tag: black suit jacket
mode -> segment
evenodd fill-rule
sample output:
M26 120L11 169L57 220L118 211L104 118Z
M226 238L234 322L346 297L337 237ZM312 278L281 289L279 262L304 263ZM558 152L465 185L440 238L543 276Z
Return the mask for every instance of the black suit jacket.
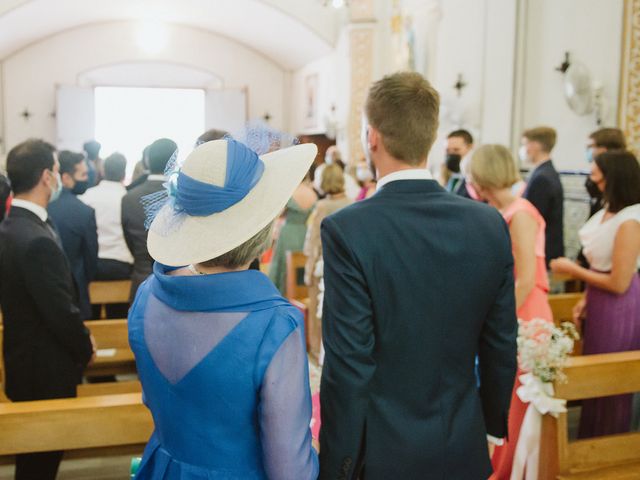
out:
M63 189L60 198L49 205L48 211L60 237L64 251L69 261L78 292L78 303L83 319L90 319L92 315L88 286L95 276L97 271L98 249L97 229L94 209L85 204L67 189Z
M75 291L69 265L64 253L56 242L53 231L32 212L18 207L13 207L8 217L0 225L0 303L3 315L4 331L3 351L6 376L6 394L12 401L21 401L75 396L82 369L91 358L92 348L88 330L84 327L79 310L74 301Z
M533 204L541 214L546 222L545 239L545 251L547 266L552 259L564 256L563 215L563 204L564 200L563 189L558 172L555 169L553 163L549 160L539 165L533 172L527 182L527 187L523 196Z
M516 319L512 257L508 228L496 209L448 193L433 180L405 180L388 183L370 199L349 206L324 220L321 229L325 274L323 337L326 354L321 385L321 479L356 479L362 466L366 480L411 479L485 480L491 472L486 434L504 438L507 433L507 417L516 371ZM475 357L479 358L480 388L475 373Z
M130 302L133 302L135 295L140 284L151 274L153 266L153 260L150 256L147 249L147 231L145 228L145 213L141 201L142 197L162 190L164 181L158 180L146 180L145 182L132 189L123 197L122 202L121 217L125 240L130 251L134 259L132 278L132 285L130 295Z

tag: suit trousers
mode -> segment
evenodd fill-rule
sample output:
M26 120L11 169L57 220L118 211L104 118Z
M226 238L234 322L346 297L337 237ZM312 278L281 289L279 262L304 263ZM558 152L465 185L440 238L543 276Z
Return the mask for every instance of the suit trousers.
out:
M55 480L58 472L59 466L63 456L63 451L55 451L51 452L42 452L16 455L15 466L15 480Z

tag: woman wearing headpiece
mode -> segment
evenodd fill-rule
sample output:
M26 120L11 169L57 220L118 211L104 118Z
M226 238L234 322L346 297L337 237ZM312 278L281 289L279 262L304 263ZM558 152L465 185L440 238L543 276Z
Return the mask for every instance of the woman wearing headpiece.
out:
M307 143L260 156L239 142L229 139L205 143L193 150L180 170L172 172L164 200L156 195L146 200L149 213L154 216L148 235L149 252L156 261L153 275L141 286L129 316L129 340L135 356L146 404L152 413L155 427L136 477L140 479L316 479L318 472L317 455L312 447L310 430L311 404L302 318L261 272L247 269L251 261L261 253L269 240L273 221L306 173L316 154L316 146Z

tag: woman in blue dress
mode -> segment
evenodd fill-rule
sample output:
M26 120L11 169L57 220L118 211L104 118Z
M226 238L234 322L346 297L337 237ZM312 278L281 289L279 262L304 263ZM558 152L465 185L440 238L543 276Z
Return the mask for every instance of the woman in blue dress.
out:
M129 315L129 340L135 355L145 403L153 415L155 429L145 451L136 479L224 480L277 479L305 480L318 478L318 462L310 435L311 404L302 317L263 274L247 267L263 251L270 237L272 223L308 170L317 152L314 145L299 145L260 156L244 145L229 138L200 145L189 155L183 166L170 172L166 193L144 199L151 221L148 239L149 252L156 261L154 271L139 290Z

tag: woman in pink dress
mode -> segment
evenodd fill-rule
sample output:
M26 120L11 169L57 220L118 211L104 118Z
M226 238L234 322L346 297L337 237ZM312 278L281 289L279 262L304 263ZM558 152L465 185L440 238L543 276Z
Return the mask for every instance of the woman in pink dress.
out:
M527 321L538 318L553 322L552 314L548 301L548 280L545 263L545 222L541 215L529 201L518 196L511 187L520 180L513 157L505 147L500 145L485 145L476 150L471 159L470 172L473 186L481 197L501 212L510 229L515 269L515 290L517 313L519 320ZM514 454L520 434L521 426L529 404L523 403L515 393L520 384L519 377L523 372L517 371L508 422L508 441L498 442L492 457L494 472L492 479L499 480L514 478L524 478L526 465L513 465Z

